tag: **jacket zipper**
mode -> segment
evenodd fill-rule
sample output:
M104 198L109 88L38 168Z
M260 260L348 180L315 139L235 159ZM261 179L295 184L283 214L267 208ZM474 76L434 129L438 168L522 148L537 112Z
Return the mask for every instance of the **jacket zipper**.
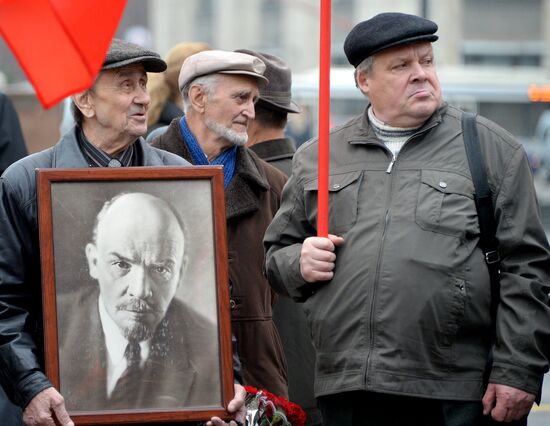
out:
M390 174L393 168L394 164L396 160L396 156L394 155L392 155L392 160L391 160L389 165L386 171L386 173Z
M373 293L370 305L369 316L369 349L367 353L365 376L366 389L368 390L370 366L371 362L374 345L375 336L374 321L373 322L375 304L379 282L382 256L385 240L386 231L389 223L389 217L391 209L391 204L393 188L393 176L391 173L397 159L397 156L390 152L386 145L382 147L393 156L385 172L390 175L389 188L386 198L385 207L384 225L381 234L376 267L375 279L373 287ZM409 141L421 134L436 126L439 123L433 123L432 125L419 132L415 133L408 138L403 145L402 150Z
M369 312L369 349L367 353L365 376L366 389L368 390L370 365L371 363L371 357L373 352L375 328L373 319L374 315L375 302L377 297L377 291L380 273L383 248L384 247L386 231L389 222L389 218L391 207L391 203L393 188L393 176L391 173L394 164L396 160L396 156L392 154L392 159L386 171L387 174L390 174L389 179L388 190L385 201L385 208L384 223L381 234L376 267L372 298L370 303ZM385 149L389 152L389 149L384 145Z

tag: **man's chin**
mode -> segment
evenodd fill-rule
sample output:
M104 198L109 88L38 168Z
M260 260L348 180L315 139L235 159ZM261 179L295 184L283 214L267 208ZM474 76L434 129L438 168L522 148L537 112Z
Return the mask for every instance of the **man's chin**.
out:
M246 132L244 133L236 132L233 136L230 141L235 145L240 146L245 146L248 140L248 136Z
M147 340L151 338L154 332L154 327L148 324L144 323L135 322L125 327L122 331L125 338L130 341L143 341Z
M409 115L416 118L418 123L422 123L426 121L436 111L439 106L438 100L431 99L430 101L417 103L411 111Z
M141 137L145 137L145 136L147 132L147 126L139 125L137 126L132 126L132 128L128 129L128 134L129 134L136 139L140 138Z
M212 120L206 120L205 125L206 123L207 128L219 136L223 138L232 144L238 146L243 146L248 142L248 136L246 130L242 132L237 131L231 128L226 127L220 123Z

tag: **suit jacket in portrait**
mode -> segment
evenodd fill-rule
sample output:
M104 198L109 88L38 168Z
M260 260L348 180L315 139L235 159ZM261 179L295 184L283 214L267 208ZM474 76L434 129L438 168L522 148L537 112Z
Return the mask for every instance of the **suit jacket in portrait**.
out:
M94 287L76 294L59 297L58 312L60 391L65 399L68 410L73 411L120 409L170 409L211 406L219 406L221 402L221 373L219 369L218 344L217 327L180 300L174 299L168 309L165 317L157 328L151 342L150 354L142 370L139 385L135 390L136 395L129 396L128 406L113 406L107 396L107 355L98 306L98 288Z

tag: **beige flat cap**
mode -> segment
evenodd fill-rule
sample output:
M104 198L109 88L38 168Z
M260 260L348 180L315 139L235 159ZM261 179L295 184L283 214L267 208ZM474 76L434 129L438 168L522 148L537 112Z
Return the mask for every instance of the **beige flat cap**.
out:
M210 50L197 53L188 57L183 64L179 76L178 82L180 91L188 83L198 77L216 73L228 74L245 75L254 77L263 82L267 83L268 79L263 76L266 67L263 61L254 56L242 53L218 50Z

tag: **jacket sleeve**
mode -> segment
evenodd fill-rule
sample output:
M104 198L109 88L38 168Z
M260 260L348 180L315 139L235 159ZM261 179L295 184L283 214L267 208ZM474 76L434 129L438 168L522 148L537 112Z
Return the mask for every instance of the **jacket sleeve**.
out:
M501 258L500 295L496 324L496 341L494 349L494 359L490 382L512 386L534 394L538 392L544 373L548 371L548 362L550 355L550 309L548 305L548 294L550 290L550 259L548 243L540 218L540 212L527 159L523 149L518 148L508 163L497 193L495 212L497 223L497 236Z
M320 283L309 283L304 280L300 272L300 259L302 243L305 238L315 235L315 230L310 224L307 218L304 206L303 189L298 178L298 173L293 173L285 185L282 195L281 205L277 213L266 231L264 239L264 246L266 253L266 272L269 283L276 292L289 296L299 302L305 301L314 291ZM295 156L295 161L299 161Z
M17 113L11 101L7 96L0 94L0 175L10 164L27 155L27 152Z
M40 275L36 218L32 219L35 206L35 199L22 203L22 191L14 190L5 176L0 179L0 360L0 383L8 396L14 403L24 408L36 394L52 385L42 372L39 357L43 352L41 347L42 339L42 318L40 283ZM26 176L27 180L34 177Z

